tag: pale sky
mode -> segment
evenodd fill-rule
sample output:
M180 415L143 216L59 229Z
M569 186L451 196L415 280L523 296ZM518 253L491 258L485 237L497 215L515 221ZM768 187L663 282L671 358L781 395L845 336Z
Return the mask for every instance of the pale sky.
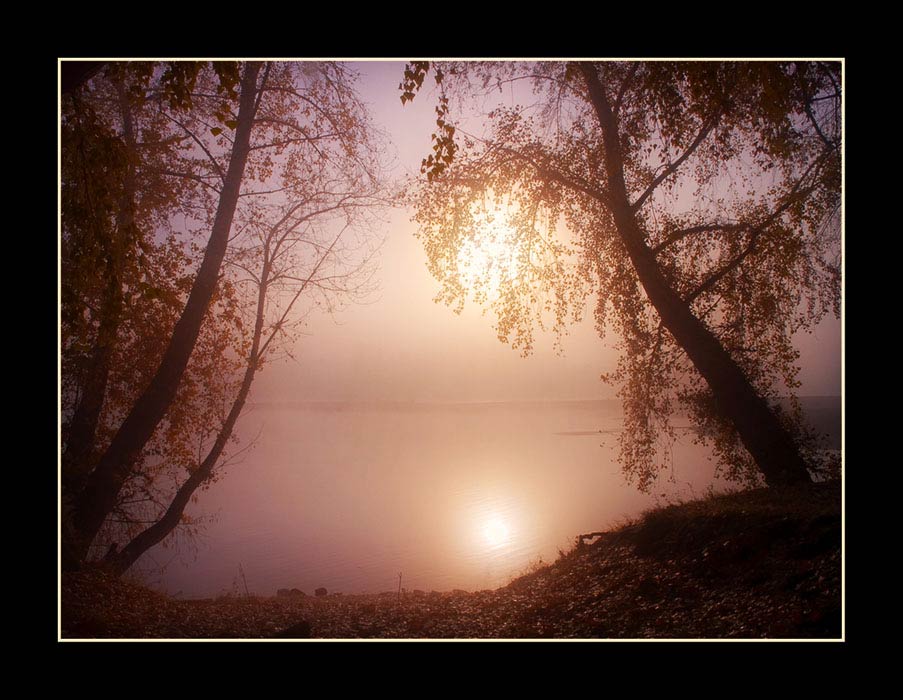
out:
M600 382L600 374L614 370L617 356L611 334L603 342L594 331L591 308L564 341L564 357L554 354L552 334L537 334L534 354L527 359L498 340L492 328L492 315L469 303L460 317L448 307L431 301L440 287L427 271L425 254L415 235L410 211L394 210L384 230L375 233L386 240L380 252L378 276L380 290L368 305L347 308L333 319L326 316L313 317L294 349L296 360L270 364L256 379L250 401L363 400L475 401L613 398L616 388ZM359 89L377 125L388 133L397 154L394 178L419 172L420 161L430 152L430 135L435 125L434 102L426 94L403 106L398 88L405 64L401 62L369 62L355 65L362 73ZM831 317L800 341L803 395L840 395L840 321Z

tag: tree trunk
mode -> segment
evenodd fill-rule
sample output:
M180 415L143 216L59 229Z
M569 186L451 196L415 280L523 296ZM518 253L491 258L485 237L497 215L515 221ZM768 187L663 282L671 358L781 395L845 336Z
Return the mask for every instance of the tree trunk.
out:
M97 340L90 357L81 399L73 415L66 441L66 447L63 457L62 477L65 494L71 495L79 492L91 468L91 455L98 422L106 393L115 336L118 328L120 306L110 296L121 294L121 290L107 289L106 294L107 299L102 308L102 316ZM119 280L108 270L108 287L119 286Z
M213 446L200 466L179 489L162 517L155 523L135 537L123 550L111 552L104 560L105 564L120 576L145 552L168 536L178 526L184 511L196 489L210 477L234 428L244 406L258 367L270 344L278 334L281 320L273 326L271 335L263 343L263 330L268 288L271 280L273 259L270 255L269 240L264 246L264 258L259 285L255 325L244 377L237 396ZM286 314L327 260L342 234L341 231L323 253L308 277L297 290L285 310ZM275 232L284 220L270 231Z
M64 564L84 560L90 545L115 503L129 470L165 414L174 396L196 342L202 321L215 289L221 264L224 257L249 150L252 125L256 109L257 77L260 70L260 62L248 62L245 67L242 79L238 122L228 168L223 185L211 234L203 259L184 310L175 327L171 340L158 369L150 384L136 402L94 470L76 501L72 523L73 528L64 542Z
M100 322L96 341L91 356L81 398L74 412L63 458L64 489L68 498L79 492L92 468L91 455L98 423L106 393L112 356L120 324L123 304L122 275L127 251L137 237L135 213L136 179L133 159L137 150L131 109L124 85L121 80L116 84L123 127L123 137L129 157L118 205L115 240L110 243L105 268L106 286L101 306Z
M228 415L213 445L204 460L179 489L162 517L135 537L120 551L105 558L105 563L116 573L121 575L146 551L166 538L179 525L183 513L196 489L210 477L230 437L247 399L260 360L259 355L264 319L269 270L269 264L265 262L258 292L257 311L253 338L242 383Z
M180 523L183 512L197 488L210 477L234 428L236 422L243 408L251 386L256 366L256 360L253 365L249 363L238 395L223 426L217 436L215 443L204 460L179 489L162 517L135 537L120 551L105 559L105 563L116 573L121 575L146 551L166 538Z
M641 283L664 325L686 353L712 390L718 410L732 421L745 447L752 456L770 486L780 486L811 482L809 472L793 438L717 338L695 315L689 305L672 288L662 273L637 221L629 200L624 177L617 120L611 110L594 67L582 62L579 67L585 79L591 101L602 129L610 206L617 230Z

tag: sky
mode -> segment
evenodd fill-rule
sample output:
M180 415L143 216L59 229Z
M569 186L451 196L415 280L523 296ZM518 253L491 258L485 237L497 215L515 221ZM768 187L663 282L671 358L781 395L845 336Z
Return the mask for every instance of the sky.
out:
M600 374L614 370L618 358L613 334L602 340L595 331L590 307L581 323L572 327L563 344L564 355L555 354L552 334L538 334L533 354L526 358L498 340L492 326L492 315L469 302L459 316L450 307L432 301L440 286L426 269L426 256L416 236L410 210L394 209L383 230L372 232L385 240L379 254L378 290L365 305L348 307L335 316L312 316L293 350L294 359L271 363L256 379L250 401L441 401L568 400L614 398L617 388L601 382ZM398 87L404 68L403 62L372 61L354 64L361 74L360 95L370 107L373 121L387 133L397 155L391 174L395 179L418 174L421 160L430 152L430 137L435 124L434 101L426 94L402 106ZM799 337L802 395L841 395L841 320L830 317L808 334Z

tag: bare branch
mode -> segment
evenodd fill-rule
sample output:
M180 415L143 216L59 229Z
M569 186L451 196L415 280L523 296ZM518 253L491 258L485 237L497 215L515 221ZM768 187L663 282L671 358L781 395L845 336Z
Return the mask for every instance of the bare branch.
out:
M179 126L203 151L207 156L209 160L220 177L221 181L225 183L226 176L221 166L202 141L185 125L165 112L162 112L165 117Z
M817 120L814 115L811 108L811 100L804 100L804 106L807 117L814 128L817 134L826 147L827 148L833 150L837 148L837 144L829 140L825 135L819 125Z
M208 182L201 176L191 173L180 172L169 170L158 169L149 171L161 175L193 180L210 189L215 193L219 194L221 190Z
M267 349L284 323L293 306L297 300L309 285L311 281L325 261L348 227L346 224L341 230L327 250L321 257L308 277L302 284L296 292L279 319L274 325L274 331L261 346L258 352L257 357L258 361L263 358Z
M255 284L260 284L260 279L255 271L253 271L244 265L235 261L227 261L227 265L228 264L241 270L246 273Z
M275 86L264 89L289 94L309 104L329 122L333 127L336 133L342 134L344 132L336 122L332 113L328 110L324 109L322 105L299 92L297 90L281 86Z
M269 190L255 191L244 192L239 194L239 197L246 197L263 195L279 193L284 192L289 190L289 188L285 187L278 188Z
M287 120L270 117L260 117L255 119L255 123L264 124L273 124L286 127L291 130L296 131L302 135L304 141L312 141L340 137L340 134L336 132L328 132L323 134L311 135L299 125ZM256 146L256 149L297 142L292 140L284 142L278 142L271 144Z

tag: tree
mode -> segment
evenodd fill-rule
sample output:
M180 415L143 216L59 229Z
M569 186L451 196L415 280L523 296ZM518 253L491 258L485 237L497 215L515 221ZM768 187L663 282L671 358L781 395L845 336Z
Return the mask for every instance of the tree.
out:
M153 376L192 283L193 264L183 236L173 224L180 205L202 203L201 181L192 177L189 167L180 174L181 137L173 132L163 100L170 106L178 100L177 91L196 78L201 64L154 66L148 63L110 64L89 90L77 90L62 100L62 194L61 374L63 526L69 532L72 504L137 397ZM155 483L161 462L182 460L191 452L192 434L216 413L208 397L217 385L222 392L232 362L226 351L230 343L209 330L200 333L195 361L187 367L174 403L180 409L170 412L157 434L131 467L110 518L120 522L136 504L157 498ZM226 99L237 77L237 65L219 66L223 77L216 89ZM209 311L221 311L221 302L231 291L218 283ZM148 88L155 69L158 86L178 74L170 89Z
M378 181L353 183L308 173L307 186L321 185L302 198L297 192L289 201L267 207L259 204L239 214L244 233L233 244L234 250L227 263L237 276L234 286L246 286L254 298L250 342L246 350L242 377L229 409L203 459L192 464L187 477L180 483L169 501L148 526L133 536L125 547L110 552L105 560L117 572L124 572L145 552L168 536L183 520L186 507L199 488L208 485L222 467L223 453L248 398L255 375L280 345L279 339L289 334L300 322L292 314L302 296L316 290L320 296L318 302L331 311L338 305L367 295L372 269L369 264L375 251L369 239L349 240L349 232L368 230L373 220L373 212L384 205Z
M441 64L434 73L441 94L433 153L422 164L427 177L410 192L431 272L443 284L438 299L461 306L470 292L496 310L498 337L529 353L535 326L550 321L559 335L569 320L580 319L586 299L594 295L596 326L602 336L612 325L620 337L621 360L609 380L619 383L625 415L620 457L626 474L647 490L664 464L655 445L675 435L669 417L682 405L698 426L700 439L711 442L726 476L777 485L807 483L818 466L805 438L798 401L786 412L777 405L777 395L798 388L793 334L816 323L827 312L839 313L840 99L840 64L822 62L571 63ZM485 93L526 79L532 83L536 102L531 106L498 107L490 112L485 137L456 131L449 118L448 95ZM414 97L432 65L409 64L401 87L403 102ZM566 223L570 237L563 236L558 223Z
M182 176L174 169L180 139L168 133L166 116L144 92L154 66L146 63L110 65L105 81L98 81L90 94L77 94L63 101L62 144L62 267L63 393L64 432L63 477L69 493L79 489L98 455L92 454L104 402L107 414L125 408L112 405L114 397L128 395L128 390L107 391L114 365L127 366L130 374L153 373L142 362L148 355L148 343L154 342L153 328L172 330L169 315L179 316L181 292L190 287L189 260L171 220L179 202L199 202L198 181ZM143 351L113 361L114 352L122 351L125 338L142 337ZM141 330L129 327L130 323L146 323ZM121 375L111 381L129 382ZM162 73L164 82L172 67ZM200 64L193 64L195 78ZM225 80L219 86L229 89Z
M230 153L228 169L222 174L222 184L216 214L203 260L195 278L185 307L174 328L164 356L149 384L137 399L98 461L72 498L71 514L65 513L63 544L64 564L68 566L85 558L89 547L115 505L120 492L133 466L172 402L198 337L202 321L214 293L249 152L251 128L257 106L259 63L249 62L243 70L238 114L234 123L235 135ZM178 92L191 85L189 80L179 84L178 89L170 92L174 103L184 96ZM123 138L128 148L128 120L124 120Z
M121 521L128 538L147 533L149 523L165 536L181 521L186 499L214 476L256 373L292 324L288 312L269 328L264 324L277 296L301 278L287 266L286 255L308 246L316 263L290 302L311 288L340 291L336 281L354 278L355 264L343 268L335 260L365 198L373 205L379 193L379 141L352 89L349 70L338 64L184 64L109 64L102 79L65 97L63 153L64 347L64 410L63 528L64 566L84 561L102 529ZM294 222L293 233L307 238L289 243L283 230L282 253L243 244L270 217L273 208L284 208L282 223ZM314 234L324 217L346 214L332 247L323 246ZM145 379L140 375L117 396L110 375L130 372L148 362L154 367ZM257 292L249 297L234 270L251 270L260 261ZM209 230L207 245L197 245L191 232ZM106 260L107 274L97 274L96 260ZM330 280L315 273L330 264ZM153 338L162 339L159 355L153 351ZM122 571L126 558L111 556ZM137 192L148 205L139 212ZM141 504L139 518L129 504ZM230 368L245 368L237 379ZM241 319L250 312L250 329ZM141 548L126 546L130 556Z

